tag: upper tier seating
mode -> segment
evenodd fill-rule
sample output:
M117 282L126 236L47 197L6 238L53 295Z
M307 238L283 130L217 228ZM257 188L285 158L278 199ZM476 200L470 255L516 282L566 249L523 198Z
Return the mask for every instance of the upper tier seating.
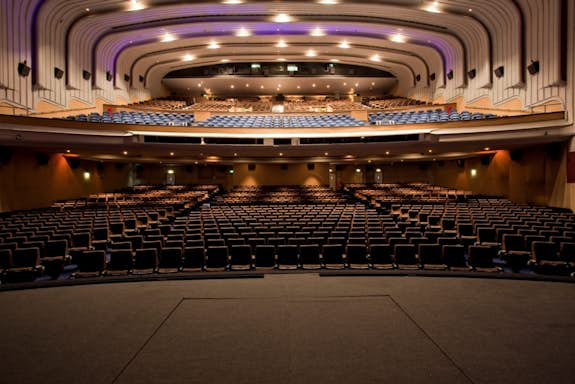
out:
M425 123L447 122L452 121L463 121L496 118L497 116L493 114L485 114L477 112L473 113L466 111L459 113L455 111L450 112L440 109L399 112L385 112L369 113L368 117L370 124L381 125L410 124Z
M110 113L106 111L102 114L94 113L69 116L65 119L70 120L84 122L111 123L131 124L152 125L175 126L190 126L194 121L194 115L187 113L164 113L142 112L127 112L125 111Z
M364 126L368 123L356 119L344 114L335 114L333 115L310 115L288 116L260 115L218 115L212 116L206 120L195 125L199 127L234 127L257 128L282 128L313 127L333 127L356 126Z
M417 100L404 98L386 98L388 99L370 100L368 102L368 106L374 109L390 109L421 105L426 105L426 103Z
M190 108L187 102L183 100L163 99L154 99L150 100L144 101L138 103L130 104L128 106L141 108L143 109L146 108L162 109L167 110L186 110Z

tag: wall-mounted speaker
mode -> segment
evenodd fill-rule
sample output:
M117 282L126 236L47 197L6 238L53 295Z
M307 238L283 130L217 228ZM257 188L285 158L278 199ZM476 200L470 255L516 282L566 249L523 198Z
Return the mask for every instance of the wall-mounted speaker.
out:
M11 161L13 154L12 150L5 148L0 148L0 165L6 165Z
M493 155L489 154L485 155L483 155L480 157L480 161L482 165L487 166L490 164L491 160L493 157Z
M23 77L27 77L30 73L30 69L32 69L27 65L26 61L19 63L17 69L18 67L18 74Z
M111 72L109 71L107 71L106 74L106 79L108 82L112 81L113 77Z
M421 75L419 74L417 74L415 78L418 83L421 79Z
M470 70L469 70L467 74L468 74L469 79L474 79L476 76L476 70L475 68Z
M500 66L494 70L494 73L497 78L500 78L504 76L504 66Z
M38 153L36 156L37 164L40 165L47 165L49 161L50 157L48 154L42 153Z
M85 70L82 71L82 76L84 80L90 80L91 76L91 73Z
M255 171L256 167L256 165L254 164L248 164L248 170L251 171Z
M124 79L127 83L128 82L130 81L130 76L128 74L124 74Z
M140 75L139 76L139 81L140 83L144 83L144 76Z
M67 162L71 169L77 169L80 165L80 159L79 159L75 157L66 157Z
M307 169L310 170L314 170L315 168L315 164L313 163L308 163L307 165Z
M446 74L448 80L452 80L454 75L453 72L453 70L450 70L447 74L447 76Z
M461 168L463 168L465 165L465 160L463 159L457 159L456 162L457 166Z
M288 164L281 164L280 168L282 168L280 169L284 171L288 170Z
M532 59L531 64L530 63L527 67L528 72L532 75L534 75L538 73L540 69L540 64L538 60L534 61Z
M435 73L431 73L429 76L429 78L431 81L435 81L436 77L436 74Z
M510 157L512 161L517 161L517 162L521 161L523 154L524 153L520 150L510 151Z
M54 70L54 77L57 79L62 79L63 75L64 75L64 71L61 69L57 67L55 67Z

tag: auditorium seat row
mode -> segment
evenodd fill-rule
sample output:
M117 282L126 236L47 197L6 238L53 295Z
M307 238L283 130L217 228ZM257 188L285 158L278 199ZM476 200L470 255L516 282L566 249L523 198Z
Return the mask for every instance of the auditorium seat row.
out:
M142 112L125 112L127 111L109 113L107 111L102 114L96 113L84 114L69 116L65 119L73 121L99 123L115 123L128 124L151 125L174 126L190 126L194 121L194 115L189 113L182 113Z
M344 114L319 114L317 115L298 115L288 116L266 115L218 115L212 116L204 121L196 123L195 126L202 127L234 127L257 128L278 128L319 127L334 127L365 126L367 123Z
M459 113L455 111L450 112L440 109L434 110L411 111L403 112L380 112L367 114L370 124L381 125L412 124L425 123L431 123L457 121L463 121L489 119L496 118L497 116L493 114L485 114L477 112L473 113L465 111Z

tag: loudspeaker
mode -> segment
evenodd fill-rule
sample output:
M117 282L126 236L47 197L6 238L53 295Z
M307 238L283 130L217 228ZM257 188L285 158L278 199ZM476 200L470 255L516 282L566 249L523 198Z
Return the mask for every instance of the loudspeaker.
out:
M471 69L467 74L470 79L474 79L476 76L476 69Z
M421 79L421 75L419 74L417 74L415 78L418 83Z
M447 74L447 78L448 80L452 80L454 75L453 74L453 70L450 70Z
M75 157L66 157L67 162L71 169L77 169L80 165L80 159L79 159Z
M54 70L54 77L57 79L61 79L63 77L64 73L65 72L61 69L57 67L55 67Z
M534 61L532 59L531 64L530 63L527 67L528 72L532 75L534 75L538 73L540 69L540 64L538 60Z
M140 75L139 76L139 80L142 84L144 81L144 76Z
M435 73L431 73L429 76L429 78L431 81L435 81L436 77L436 74Z
M124 80L127 82L131 81L130 80L130 76L127 74L124 75Z
M510 152L510 156L511 160L519 162L522 159L523 153L521 150L515 150L517 151L512 151Z
M108 82L112 81L113 77L111 72L109 71L107 71L106 74L106 79Z
M465 166L465 162L464 159L457 159L456 162L457 166L461 168L463 168Z
M30 71L31 68L26 64L26 61L19 63L17 69L18 67L18 74L23 77L27 77L29 75Z
M255 171L256 167L256 165L254 164L248 164L248 170L251 171Z
M282 170L284 171L288 169L288 164L281 164L281 168L280 166L281 170Z
M494 155L486 154L488 155L483 155L480 157L480 161L482 165L487 166L489 165L493 156Z
M37 164L40 165L47 165L49 161L50 157L48 154L42 153L38 153L36 156Z
M313 163L308 163L307 165L307 169L310 170L314 170L315 168L315 164Z
M500 66L494 70L494 73L497 78L500 78L504 76L504 66Z
M91 76L91 73L85 70L82 71L82 76L84 80L90 80Z
M6 148L0 148L0 165L6 165L11 161L13 154L14 153L10 150Z

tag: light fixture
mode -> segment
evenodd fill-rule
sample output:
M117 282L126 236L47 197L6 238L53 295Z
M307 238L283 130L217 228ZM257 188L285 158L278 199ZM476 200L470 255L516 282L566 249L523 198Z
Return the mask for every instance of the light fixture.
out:
M314 84L313 82L312 87L315 88L316 86L315 82Z
M86 181L90 180L91 176L90 172L87 171L83 173L83 177L85 181L86 179Z
M489 151L490 149L490 147L484 147L484 148L485 151Z
M252 35L252 32L248 29L242 26L241 28L236 31L235 36L240 37L248 37Z
M375 171L378 173L381 173L381 169L379 168L378 167Z
M224 63L226 63L230 61L229 59L221 59L220 61Z
M310 36L317 37L325 36L326 34L326 32L322 29L320 27L316 27L309 32Z
M276 61L282 61L282 62L287 60L284 58L277 58Z
M325 152L324 155L327 156L328 156L328 152Z
M123 151L123 155L128 155L128 151Z
M168 169L167 172L168 174L173 175L175 173L173 169Z
M147 7L138 0L131 0L129 5L128 7L128 11L138 11L146 8Z
M311 49L307 51L306 50L305 56L308 57L313 57L317 56L317 52Z
M284 155L283 154L281 151L279 154L280 157Z
M361 169L360 168L356 168L355 172L357 173L361 173Z
M250 85L251 84L247 83L246 82L245 87L250 87Z
M279 48L284 48L288 47L288 45L284 40L280 40L275 46Z
M326 5L336 5L340 3L340 1L338 0L317 0L318 5L319 4Z
M406 42L406 38L403 34L399 33L397 33L390 36L390 41L398 43L404 43Z
M233 89L236 87L232 84L231 86L230 84L230 88Z
M428 153L432 153L432 149L428 149Z
M330 59L331 62L338 62L341 60L337 59Z
M167 32L162 35L161 42L168 43L166 42L171 42L176 40L176 37L173 35Z
M182 60L186 62L188 62L194 60L195 57L193 55L187 54L183 56Z
M290 16L290 15L283 13L281 13L274 16L273 21L276 23L288 23L293 21L293 17Z
M390 154L390 151L386 151L385 154L388 155Z
M228 173L229 171L229 174L234 174L234 169L229 169Z
M170 156L174 156L174 152L170 152Z
M329 173L333 173L333 169L331 168L329 168Z
M71 151L72 150L68 149L67 148L66 153L71 153Z
M422 8L428 12L433 13L441 13L441 10L439 6L439 2L437 1L435 1L431 2Z
M207 49L219 49L220 47L219 43L215 42L216 41L211 41L208 45Z
M338 46L339 48L346 49L350 48L350 46L349 42L348 42L344 40L345 41L340 42L340 44Z
M369 59L369 60L376 62L380 62L381 61L381 57L377 54L372 55Z
M222 3L222 4L231 5L241 4L244 3L244 0L223 0Z
M477 174L477 170L475 169L471 169L470 171L471 177L475 177Z

